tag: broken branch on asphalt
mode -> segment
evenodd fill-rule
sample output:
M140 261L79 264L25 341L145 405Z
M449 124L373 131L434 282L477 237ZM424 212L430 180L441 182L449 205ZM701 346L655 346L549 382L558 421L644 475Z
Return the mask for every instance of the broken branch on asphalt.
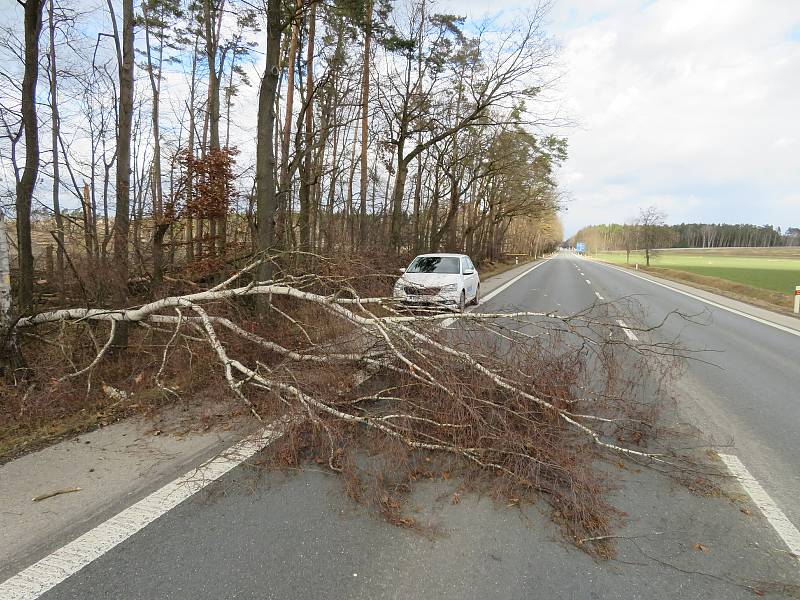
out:
M403 490L419 477L426 455L444 456L445 462L456 460L473 483L516 498L543 495L551 502L555 517L576 541L593 539L600 545L611 538L615 512L602 496L608 485L594 463L600 458L622 457L638 464L658 464L660 469L691 469L689 458L664 447L646 447L657 435L659 414L667 397L664 384L687 351L674 344L640 341L633 345L610 334L617 327L607 304L570 315L536 311L476 312L409 311L385 297L359 297L354 281L313 275L284 277L238 285L254 267L250 265L210 289L163 298L129 309L71 308L40 313L19 319L15 327L20 331L57 325L109 324L108 340L83 368L75 368L62 380L87 375L107 356L119 322L144 325L163 342L155 381L165 398L178 395L166 382L171 350L178 342L209 347L231 393L258 422L277 416L289 416L287 427L295 432L279 444L296 444L283 454L294 457L325 453L331 469L364 478L358 452L374 453L400 470ZM290 332L279 339L255 319L235 320L257 296L265 301L273 320L283 320ZM336 392L328 382L347 381L365 370L374 373L379 390L360 394L357 389ZM645 378L652 382L644 399L638 391ZM336 323L336 335L320 323ZM658 328L643 327L636 331L649 334ZM459 325L442 328L443 321Z

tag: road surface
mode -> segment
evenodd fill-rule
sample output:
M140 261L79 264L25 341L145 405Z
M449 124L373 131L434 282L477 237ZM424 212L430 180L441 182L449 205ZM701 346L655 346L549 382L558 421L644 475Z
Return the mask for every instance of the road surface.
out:
M441 534L433 539L389 525L345 500L335 477L313 467L296 475L264 473L242 464L40 596L46 599L255 598L752 598L754 591L771 598L799 597L800 563L755 505L748 511L725 498L701 498L650 471L622 470L613 503L628 515L620 534L618 559L599 563L567 543L548 518L546 505L511 509L486 498L466 497L457 506L448 502L455 482L424 483L415 493L418 520L436 525ZM694 348L716 351L705 357L717 364L692 363L678 385L685 395L680 408L705 431L723 439L733 435L736 446L725 451L738 457L791 523L800 523L800 505L795 493L800 487L795 447L800 433L797 354L800 350L800 337L712 306L605 265L563 253L539 265L482 304L481 310L525 309L570 312L636 295L643 309L624 316L630 333L658 322L672 310L704 316L705 326L671 318L654 336L680 340Z

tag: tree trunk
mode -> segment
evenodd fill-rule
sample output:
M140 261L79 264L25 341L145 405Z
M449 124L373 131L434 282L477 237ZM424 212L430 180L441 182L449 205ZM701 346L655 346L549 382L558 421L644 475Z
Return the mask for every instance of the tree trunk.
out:
M128 245L130 217L131 129L132 131L134 71L134 15L133 0L122 0L123 12L123 24L121 40L122 51L119 67L119 102L117 140L116 203L114 223L114 272L116 304L123 308L128 302L128 274L129 268ZM126 348L128 337L128 326L122 322L118 324L112 345L118 348ZM115 19L113 8L110 15Z
M19 269L17 296L19 313L32 309L33 297L33 263L31 228L31 207L40 161L39 151L38 124L36 109L36 89L38 76L39 40L42 24L42 12L43 4L41 0L26 0L24 11L25 64L22 86L22 102L21 109L25 138L25 165L22 176L16 185L16 222Z
M55 45L55 35L54 0L49 1L49 40L50 44L49 53L51 117L51 135L53 170L53 181L52 196L56 236L58 241L56 251L55 279L57 287L62 288L64 281L64 237L63 220L60 209L60 196L59 156L58 145L60 123L59 110L57 96L57 69Z
M145 1L142 5L145 21L146 53L149 78L152 96L152 130L153 140L152 179L154 234L152 248L153 258L153 282L156 289L160 288L163 281L163 239L166 229L162 231L163 209L163 192L161 170L160 123L159 115L160 101L161 70L163 59L163 53L164 37L162 32L156 65L153 64L150 36L150 25ZM156 68L159 74L154 73Z
M415 254L418 254L420 250L420 235L419 231L420 221L421 194L422 184L422 175L423 171L422 167L423 157L421 153L417 160L417 171L414 194L413 217L413 229L412 238L413 250Z
M299 30L299 15L302 8L302 0L296 0L295 13L292 24L287 71L287 85L284 124L281 141L281 155L279 185L278 191L280 196L279 207L281 225L286 228L288 241L291 225L291 204L292 198L289 175L289 152L292 126L295 70Z
M260 85L258 105L256 163L256 216L257 250L263 254L264 258L257 271L258 280L265 281L271 278L272 269L270 264L266 259L273 245L277 204L275 180L275 159L273 145L273 140L275 121L275 99L277 92L279 72L278 63L280 51L281 21L280 9L281 5L280 0L267 0L267 35L265 72ZM266 299L258 308L263 312L266 308Z
M19 348L16 342L16 332L13 327L14 321L14 315L12 303L12 292L10 282L9 250L6 229L6 223L0 215L0 375L5 376L11 375L10 379L14 380L17 370L24 369L25 364Z
M361 110L361 142L359 203L360 215L359 248L363 248L366 244L367 234L366 205L368 178L368 140L370 65L370 51L372 31L372 0L367 0L366 8L362 77Z
M317 1L312 1L310 6L308 26L308 35L306 61L306 95L304 145L304 152L302 164L301 185L299 196L300 200L300 211L298 215L298 224L300 240L300 250L306 252L311 249L311 232L314 177L312 171L313 156L311 151L313 144L313 97L314 93L313 60L314 52L316 11Z
M209 72L208 91L209 146L211 151L220 149L219 125L220 115L220 99L219 95L220 87L216 61L219 45L217 30L217 19L221 16L222 8L212 4L216 0L203 0L205 40L205 49L207 64Z
M398 148L398 163L396 177L393 189L391 204L392 207L390 240L392 249L396 252L399 251L402 241L402 226L403 204L405 185L408 173L408 161L402 158L402 144Z

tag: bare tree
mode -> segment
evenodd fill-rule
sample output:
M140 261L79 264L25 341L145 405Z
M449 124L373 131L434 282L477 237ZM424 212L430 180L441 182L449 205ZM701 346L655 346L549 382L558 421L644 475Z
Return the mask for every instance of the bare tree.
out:
M638 232L638 237L641 248L645 250L646 266L650 267L650 260L654 253L654 249L659 246L659 242L663 237L661 229L665 225L666 214L655 206L650 206L640 210L640 214L636 220L636 225Z

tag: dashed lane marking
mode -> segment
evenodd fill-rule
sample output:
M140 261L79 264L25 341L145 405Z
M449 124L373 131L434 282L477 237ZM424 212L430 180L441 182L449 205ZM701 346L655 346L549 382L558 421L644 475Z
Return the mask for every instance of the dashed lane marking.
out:
M604 297L601 295L596 291L594 292L596 296L599 300L604 300Z

